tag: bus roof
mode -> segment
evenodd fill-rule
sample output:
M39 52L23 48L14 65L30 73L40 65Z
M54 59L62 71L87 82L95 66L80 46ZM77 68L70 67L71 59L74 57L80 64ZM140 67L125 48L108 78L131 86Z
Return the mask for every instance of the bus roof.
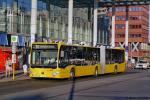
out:
M51 42L34 42L31 44L57 44L59 43Z
M86 47L97 48L99 47L94 47L85 45L73 44L67 44L63 42L34 42L31 44L56 44L68 46L75 46Z
M112 48L106 48L109 49L113 49L122 50L126 50L124 48L120 47L116 47Z
M84 47L97 48L101 48L99 47L95 47L86 45L74 44L67 44L63 42L34 42L31 44L56 44L68 46L75 46ZM119 47L115 47L113 48L109 47L106 49L112 49L125 50L124 48ZM107 46L106 45L106 47L107 47Z

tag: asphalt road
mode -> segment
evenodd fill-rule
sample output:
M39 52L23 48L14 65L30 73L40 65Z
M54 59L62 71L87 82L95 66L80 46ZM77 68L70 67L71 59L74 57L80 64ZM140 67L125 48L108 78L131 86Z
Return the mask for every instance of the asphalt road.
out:
M33 79L18 81L14 81L10 82L0 83L0 100L131 100L150 100L150 71L148 70L131 70L133 71L128 71L124 73L116 74L102 75L96 78L92 76L86 77L78 78L74 81L65 80L39 79Z

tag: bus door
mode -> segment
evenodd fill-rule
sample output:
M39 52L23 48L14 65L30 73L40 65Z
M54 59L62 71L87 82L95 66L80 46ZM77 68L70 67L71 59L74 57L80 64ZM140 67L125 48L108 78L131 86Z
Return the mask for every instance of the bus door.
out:
M105 72L106 60L106 56L105 58L106 54L106 47L105 46L101 46L100 49L100 62L101 66L100 70L100 74L104 74Z
M125 65L124 52L124 50L113 50L113 52L114 56L113 56L115 63L115 70L117 70L117 72L121 72L124 71Z
M82 76L87 75L91 72L89 72L90 70L89 66L88 66L86 57L87 53L87 48L85 47L77 47L76 52L76 62L79 62L76 64L79 76Z

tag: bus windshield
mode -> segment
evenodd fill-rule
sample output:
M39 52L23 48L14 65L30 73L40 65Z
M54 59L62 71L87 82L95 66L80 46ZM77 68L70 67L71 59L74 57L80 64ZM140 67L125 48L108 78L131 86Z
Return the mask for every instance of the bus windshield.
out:
M32 52L31 57L32 55L31 60L31 67L34 68L56 68L57 66L57 60L58 62L57 57L58 49L54 48L56 49L47 48L49 49L44 48L44 49L39 48L41 49L33 49Z

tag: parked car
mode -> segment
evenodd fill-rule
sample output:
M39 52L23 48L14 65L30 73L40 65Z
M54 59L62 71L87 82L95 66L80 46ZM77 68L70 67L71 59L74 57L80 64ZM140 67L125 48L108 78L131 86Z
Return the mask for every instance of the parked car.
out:
M135 67L135 68L139 68L146 69L150 68L150 62L144 60L140 60L139 63L138 61Z

